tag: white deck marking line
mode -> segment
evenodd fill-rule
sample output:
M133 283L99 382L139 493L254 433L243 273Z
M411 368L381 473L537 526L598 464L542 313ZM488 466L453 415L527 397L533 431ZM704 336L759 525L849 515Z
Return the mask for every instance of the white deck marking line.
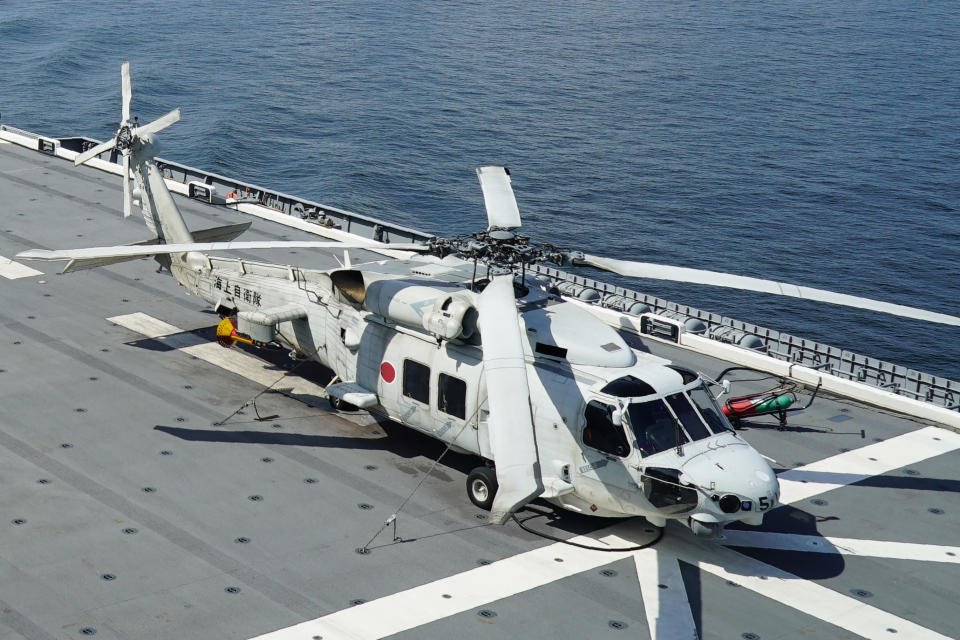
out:
M107 320L150 338L161 340L170 347L237 374L265 386L270 386L276 383L282 373L275 370L268 364L239 350L233 349L226 349L215 343L194 344L194 339L187 336L182 336L183 330L141 312L112 317ZM292 374L282 381L277 387L298 395L309 395L325 398L327 394L321 386Z
M16 279L40 275L43 275L43 272L37 270L7 258L0 256L0 276L10 279Z
M675 537L670 540L674 556L705 571L816 618L868 638L889 637L893 634L886 629L895 629L898 637L905 637L914 640L952 640L939 633L835 591L729 549L722 548L708 540L687 537L683 538ZM631 543L629 537L612 536L608 543L617 546Z
M699 640L686 589L680 571L678 560L673 555L660 553L657 547L635 552L634 558L649 630L652 640Z
M475 569L256 637L250 640L310 640L317 634L328 640L363 640L380 638L414 628L496 600L512 596L573 574L606 565L630 554L594 552L556 543L541 549L505 559L482 569L500 565L507 568L506 575L496 574L502 582L479 580L475 585ZM914 633L902 637L943 640L947 638L930 630L733 551L714 545L697 548L695 539L672 538L670 544L688 548L688 553L674 555L658 547L658 555L680 558L716 575L726 574L726 570L710 562L720 559L745 575L730 574L730 579L741 585L812 616L868 637L889 635L887 627ZM781 505L801 500L908 464L912 464L960 448L960 435L933 427L928 427L781 474ZM523 573L541 557L564 557L560 565L574 571L564 571L552 579L535 571L536 581ZM615 546L637 543L619 534L629 530L629 523L610 528L605 543ZM825 481L824 464L846 466L847 473L835 474ZM872 465L868 474L855 473L865 462ZM452 596L454 586L459 590L453 598L442 599L444 592ZM821 611L818 605L820 597L829 604ZM755 575L767 575L767 580L749 577ZM867 621L857 620L860 615L870 617Z
M820 553L833 553L845 555L949 563L960 563L960 547L913 543L816 536L757 531L728 530L723 533L722 545Z
M414 588L335 612L327 616L258 636L254 640L308 640L318 635L327 640L373 640L411 629L508 597L629 557L631 552L606 552L585 550L561 543L554 544L523 553ZM581 536L572 539L582 543L597 544L597 539ZM604 542L614 535L599 538Z
M960 448L960 434L930 426L851 451L843 453L781 473L778 477L781 491L780 504L792 504L826 492L841 487L946 453Z
M683 560L693 561L703 570L816 618L866 638L900 637L915 640L950 640L949 637L878 608L866 604L851 597L730 550L714 548L697 550L690 558L680 556Z

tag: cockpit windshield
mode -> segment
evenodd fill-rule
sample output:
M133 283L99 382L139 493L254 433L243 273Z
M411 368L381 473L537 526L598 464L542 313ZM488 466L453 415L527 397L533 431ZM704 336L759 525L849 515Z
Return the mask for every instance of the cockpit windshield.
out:
M713 395L708 391L705 385L702 384L688 392L691 399L711 429L715 433L721 433L732 430L731 426L714 399Z
M690 402L683 393L678 393L667 397L666 399L671 408L678 418L691 439L695 441L709 437L711 435Z
M656 400L642 403L629 403L628 408L628 418L636 440L638 449L643 457L678 446L678 435L682 444L688 441L683 431L679 429L673 417L662 400Z

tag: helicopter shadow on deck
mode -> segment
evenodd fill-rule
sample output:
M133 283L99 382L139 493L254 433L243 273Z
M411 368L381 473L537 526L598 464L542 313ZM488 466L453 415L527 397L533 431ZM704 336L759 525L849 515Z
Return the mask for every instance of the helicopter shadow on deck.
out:
M843 514L815 515L786 504L766 514L762 527L755 528L739 523L728 525L728 530L757 531L790 535L808 536L811 549L816 543L816 550L784 550L728 545L732 549L803 579L818 580L836 577L844 572L845 562L838 549L819 532L818 525L823 522L843 520ZM901 490L960 493L960 481L940 478L926 478L911 476L879 475L861 479L859 475L830 472L797 470L790 470L793 480L815 483L836 483L846 486L857 486ZM787 470L775 469L779 473Z
M770 414L746 419L740 419L735 426L736 431L765 430L780 430L784 432L799 433L814 433L824 435L859 435L863 440L866 436L865 429L860 429L853 431L838 431L829 427L808 423L788 422L781 430L776 414Z
M861 479L861 475L821 471L810 471L798 469L791 469L792 479L813 483L833 483L852 486L923 491L960 493L960 480L937 478L928 478L915 476L881 475L872 476ZM774 469L777 473L788 471L787 469Z
M424 465L410 464L397 465L399 470L410 475L418 475L426 470L443 453L443 457L430 476L446 481L454 480L443 471L444 467L461 473L465 475L478 464L475 456L446 451L444 444L413 429L378 416L373 416L385 435L380 437L367 437L300 433L222 428L198 429L164 425L155 425L154 429L186 441L236 444L277 445L388 452L408 460L424 458ZM317 417L328 417L319 413ZM281 417L275 420L285 420Z

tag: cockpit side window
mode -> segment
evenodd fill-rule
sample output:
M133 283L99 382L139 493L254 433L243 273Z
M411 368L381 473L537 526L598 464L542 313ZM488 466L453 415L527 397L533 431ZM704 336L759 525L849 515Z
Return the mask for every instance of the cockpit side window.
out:
M693 441L704 439L711 435L707 428L684 394L678 393L667 397L666 399L671 408L678 418L689 436Z
M678 435L681 444L688 441L682 430L678 429L674 418L662 400L654 400L648 402L628 404L628 414L630 423L637 440L637 445L643 457L669 449L678 445Z
M706 388L704 384L698 387L689 391L690 398L714 433L722 433L733 429L726 418L723 414L712 395Z
M600 451L621 457L627 456L629 452L629 446L622 426L613 423L611 416L613 408L596 401L591 401L587 406L585 411L586 425L583 431L583 442L587 445Z

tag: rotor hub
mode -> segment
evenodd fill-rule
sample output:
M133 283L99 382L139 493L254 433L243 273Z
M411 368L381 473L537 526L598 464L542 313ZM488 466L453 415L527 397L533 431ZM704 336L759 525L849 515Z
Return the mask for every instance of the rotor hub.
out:
M116 137L116 147L118 150L125 151L129 149L133 146L134 140L133 130L131 126L124 123L118 131Z
M557 247L544 243L532 243L528 237L503 229L493 230L444 238L433 238L430 242L432 253L441 258L451 254L467 259L479 260L491 266L508 270L515 266L531 264L544 261L562 264L565 252Z

